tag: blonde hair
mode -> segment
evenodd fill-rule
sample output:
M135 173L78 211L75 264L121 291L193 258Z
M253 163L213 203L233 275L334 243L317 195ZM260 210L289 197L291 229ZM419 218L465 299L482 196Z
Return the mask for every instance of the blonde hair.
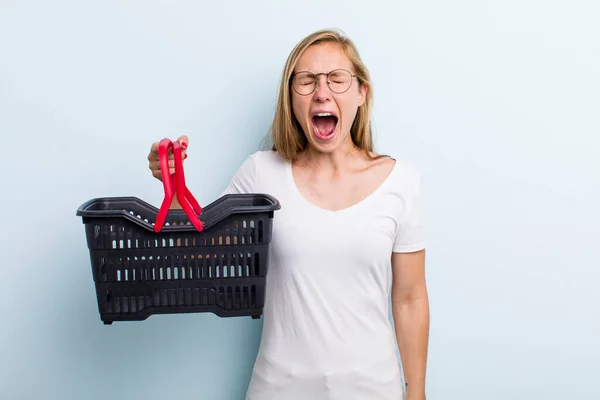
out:
M359 107L351 128L351 138L355 146L365 151L370 158L373 150L373 144L371 122L371 113L373 101L372 87L369 72L362 60L356 47L350 39L337 30L320 30L309 35L299 42L289 55L282 73L276 110L268 139L272 144L271 149L278 152L280 156L289 161L295 161L299 153L307 147L308 142L300 124L294 115L291 102L291 95L290 80L299 59L310 46L323 43L338 43L353 65L359 84L367 88L366 97L363 105Z

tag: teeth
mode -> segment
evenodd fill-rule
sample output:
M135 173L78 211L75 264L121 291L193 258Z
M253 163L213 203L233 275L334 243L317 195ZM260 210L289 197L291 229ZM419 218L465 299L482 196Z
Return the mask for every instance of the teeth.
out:
M317 113L316 116L322 117L333 116L333 114L329 113Z

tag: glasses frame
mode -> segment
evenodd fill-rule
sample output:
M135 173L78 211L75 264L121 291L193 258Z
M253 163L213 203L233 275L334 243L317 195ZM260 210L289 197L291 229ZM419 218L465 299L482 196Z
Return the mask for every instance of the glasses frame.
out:
M327 73L323 72L315 74L309 71L299 71L291 75L290 80L290 84L292 87L293 91L302 96L306 96L310 95L314 93L320 81L318 76L322 75L326 76L326 80L328 88L334 93L338 94L342 94L348 91L352 87L353 77L358 79L357 75L348 70L340 68L337 68ZM309 73L315 76L315 80L312 91L306 94L300 93L297 91L293 82L296 75L301 73ZM336 91L331 88L329 78L330 74L337 71L342 71L347 72L350 76L350 84L347 89L341 92Z

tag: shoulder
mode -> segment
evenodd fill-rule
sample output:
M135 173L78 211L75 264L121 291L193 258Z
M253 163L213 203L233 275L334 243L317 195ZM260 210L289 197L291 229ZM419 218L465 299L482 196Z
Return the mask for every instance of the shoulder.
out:
M425 200L423 190L423 185L424 175L413 165L404 161L397 160L394 169L392 183L389 188L397 208L396 209L395 219L397 224L396 229L396 237L394 243L393 252L400 253L413 252L424 249L426 245L425 218Z
M379 154L371 151L370 156L375 158L375 166L384 169L388 169L390 177L390 180L394 180L397 182L409 183L420 182L423 178L422 174L415 165L407 161L401 159L392 154Z
M260 179L270 179L275 177L279 173L285 170L289 163L286 159L282 158L276 151L268 150L261 150L253 153L248 157L245 163L250 165L257 180Z
M252 162L256 164L257 167L268 166L273 166L284 165L288 162L275 151L271 150L261 150L255 152L251 154L248 158L252 160Z
M246 174L255 175L262 170L279 164L282 164L286 161L280 157L275 151L267 150L261 150L250 154L244 160L239 167L238 173L242 173L242 172Z
M233 176L229 184L220 195L239 193L256 193L269 188L264 185L270 182L280 182L283 172L287 163L277 152L269 150L261 150L250 154L239 166Z
M423 175L419 169L411 163L401 160L396 159L396 163L394 167L397 171L397 175L403 180L413 182L421 181L423 179Z
M390 176L392 183L390 186L393 190L405 195L418 195L422 188L424 177L420 170L412 164L402 160L396 159L396 161Z

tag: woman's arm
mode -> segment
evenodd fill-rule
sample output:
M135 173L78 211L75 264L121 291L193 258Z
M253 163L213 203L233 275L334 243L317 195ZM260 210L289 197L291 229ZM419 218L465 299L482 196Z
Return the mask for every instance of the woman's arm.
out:
M392 287L392 310L396 335L401 357L407 388L407 400L425 400L425 378L429 331L429 305L425 277L425 250L408 253L392 253L393 280Z

